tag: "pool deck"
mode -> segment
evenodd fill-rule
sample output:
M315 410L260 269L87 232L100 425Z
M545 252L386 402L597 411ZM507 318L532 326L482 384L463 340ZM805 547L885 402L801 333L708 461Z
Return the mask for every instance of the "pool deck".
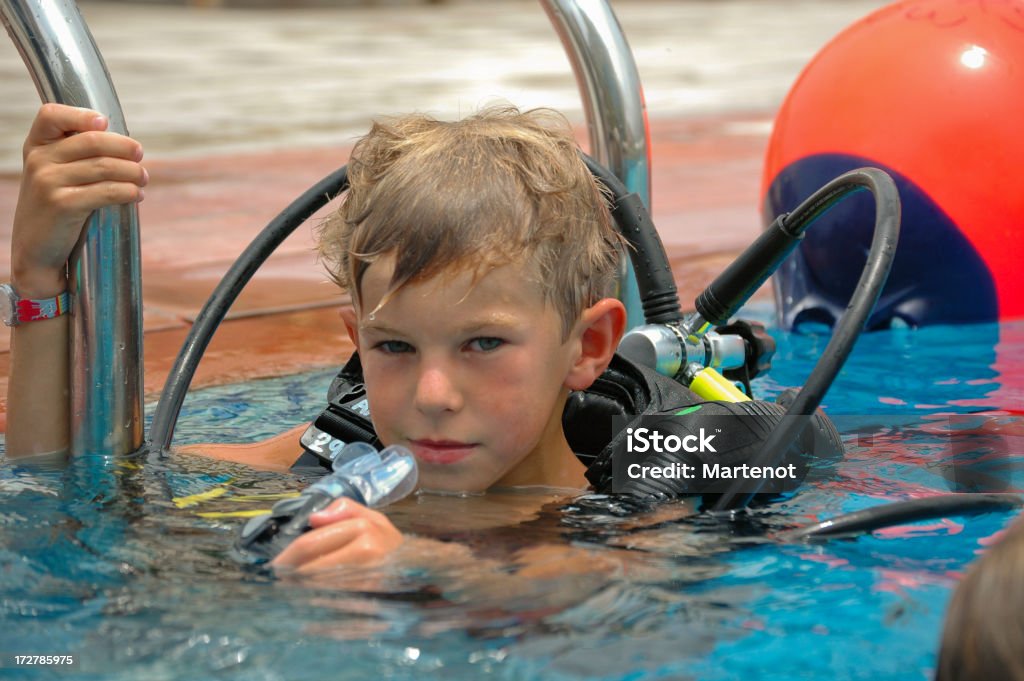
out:
M133 133L146 147L151 183L141 206L146 394L157 394L191 323L222 274L257 231L296 196L347 159L354 129L365 130L370 114L419 108L447 116L444 104L410 105L379 84L399 67L387 61L399 54L416 61L416 41L433 40L436 49L452 50L452 44L489 45L493 37L480 30L482 5L275 12L90 4L81 7L113 73ZM651 113L654 218L670 256L684 304L758 234L762 162L774 111L801 66L838 29L883 3L858 0L827 2L725 0L720 3L623 2L619 15L637 55ZM311 228L303 226L285 243L249 285L218 332L201 365L194 387L291 373L337 364L352 351L336 309L343 299L314 260ZM360 94L361 116L339 124L345 135L323 133L323 143L310 142L324 124L310 107L284 97L276 106L308 117L260 127L251 121L266 121L266 93L254 87L244 65L253 62L252 38L271 53L278 78L289 79L282 55L295 51L310 60L309 35L328 18L358 33L387 20L395 33L409 32L403 44L387 43L376 69L353 71L358 92L383 89L391 98L377 102ZM0 238L7 241L18 190L17 151L38 101L12 48L0 53L0 114ZM530 53L558 54L561 49L537 6L511 0L496 5L520 22L494 21L504 31L512 30ZM543 103L515 97L536 82L585 134L571 77L534 71L510 92L497 87L495 94L528 106ZM764 31L784 6L807 20L795 27L800 37L781 61L741 45ZM212 41L171 41L163 31L157 60L138 29L160 22L173 31L218 31L218 54L203 55ZM181 72L195 64L226 79L220 83L199 74L171 100L152 74L180 59ZM666 65L666 51L688 40L739 59L716 74L723 60L702 55L696 65ZM9 354L7 334L0 334L0 396L6 395ZM228 91L226 106L207 106L217 92L244 84L256 94ZM256 126L240 135L241 142L224 140L233 120ZM317 80L293 88L319 101L326 88ZM452 96L461 111L480 101L475 94ZM0 253L0 280L9 279L9 252ZM475 58L454 53L448 56L471 72ZM471 79L446 78L442 88L457 89ZM678 92L693 85L692 106ZM272 44L259 31L279 30ZM305 73L317 67L298 63L296 72ZM203 92L202 107L187 98ZM771 35L772 43L785 44L785 36ZM568 72L564 60L549 68ZM687 36L672 36L672 22ZM709 96L720 90L728 93L718 101ZM757 72L766 63L772 64L767 75Z

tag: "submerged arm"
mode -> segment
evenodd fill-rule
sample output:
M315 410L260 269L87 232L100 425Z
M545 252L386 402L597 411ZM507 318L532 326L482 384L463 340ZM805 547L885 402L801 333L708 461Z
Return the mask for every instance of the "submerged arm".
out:
M177 448L179 452L220 460L240 463L259 468L277 471L287 471L297 460L301 451L299 440L308 424L301 424L276 436L258 442L242 444L205 444L193 445Z

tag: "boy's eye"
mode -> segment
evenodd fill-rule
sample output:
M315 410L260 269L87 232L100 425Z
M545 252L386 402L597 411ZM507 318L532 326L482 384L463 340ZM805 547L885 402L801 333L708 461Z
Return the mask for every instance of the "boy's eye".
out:
M489 352L496 349L505 343L505 341L499 338L489 337L482 337L471 340L468 344L469 349L476 351Z
M413 348L410 344L403 341L393 340L378 342L373 348L388 354L408 353L413 351Z

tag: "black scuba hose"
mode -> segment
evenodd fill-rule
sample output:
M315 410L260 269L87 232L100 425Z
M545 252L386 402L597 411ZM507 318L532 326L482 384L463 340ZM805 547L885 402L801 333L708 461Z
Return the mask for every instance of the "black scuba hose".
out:
M325 177L295 200L269 223L239 256L214 290L196 319L168 377L156 408L150 430L150 444L160 451L169 448L182 404L199 362L214 333L240 292L273 251L307 219L347 188L347 165Z
M677 289L665 249L642 200L636 193L630 192L616 176L585 154L580 154L591 173L603 183L614 196L612 213L621 233L631 248L630 256L633 263L645 319L648 324L670 323L679 321L682 317Z
M783 534L785 539L798 541L840 535L849 535L868 532L888 526L954 515L975 515L986 512L1007 510L1024 506L1024 497L1018 494L1004 493L964 493L960 494L945 494L886 504L846 514Z
M873 168L864 168L846 173L821 188L789 214L781 216L775 223L792 237L799 238L814 221L844 197L854 192L867 189L874 194L876 205L875 230L865 266L846 311L836 324L832 337L821 357L780 423L772 432L749 466L756 467L775 465L795 443L841 369L865 325L884 286L895 254L900 224L900 199L895 183L885 172ZM763 484L738 477L717 500L711 511L726 511L746 506Z

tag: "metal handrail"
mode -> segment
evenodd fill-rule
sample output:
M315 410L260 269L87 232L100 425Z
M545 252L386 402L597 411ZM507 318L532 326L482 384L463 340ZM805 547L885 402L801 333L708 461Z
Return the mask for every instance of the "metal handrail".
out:
M571 63L582 98L590 139L590 155L610 170L651 209L649 132L644 99L637 67L624 33L607 0L540 0L564 47ZM645 324L635 275L628 258L624 256L625 273L621 297L627 306L627 327L631 328Z
M70 345L70 418L72 454L117 455L135 451L142 445L143 353L141 277L138 216L135 204L102 208L91 215L69 262L69 285L72 301L72 339ZM109 131L128 134L123 112L104 63L74 0L0 0L0 18L25 62L42 100L98 110L109 118Z
M68 265L73 308L73 329L71 347L71 453L122 454L137 450L142 444L142 310L138 216L135 205L99 209L90 218ZM649 136L639 75L623 31L606 0L540 0L569 56L582 96L590 137L591 155L608 167L650 207ZM107 70L74 0L0 0L0 16L27 66L42 100L92 108L108 116L111 131L128 134L122 111ZM627 261L624 295L630 328L643 323L635 278Z

